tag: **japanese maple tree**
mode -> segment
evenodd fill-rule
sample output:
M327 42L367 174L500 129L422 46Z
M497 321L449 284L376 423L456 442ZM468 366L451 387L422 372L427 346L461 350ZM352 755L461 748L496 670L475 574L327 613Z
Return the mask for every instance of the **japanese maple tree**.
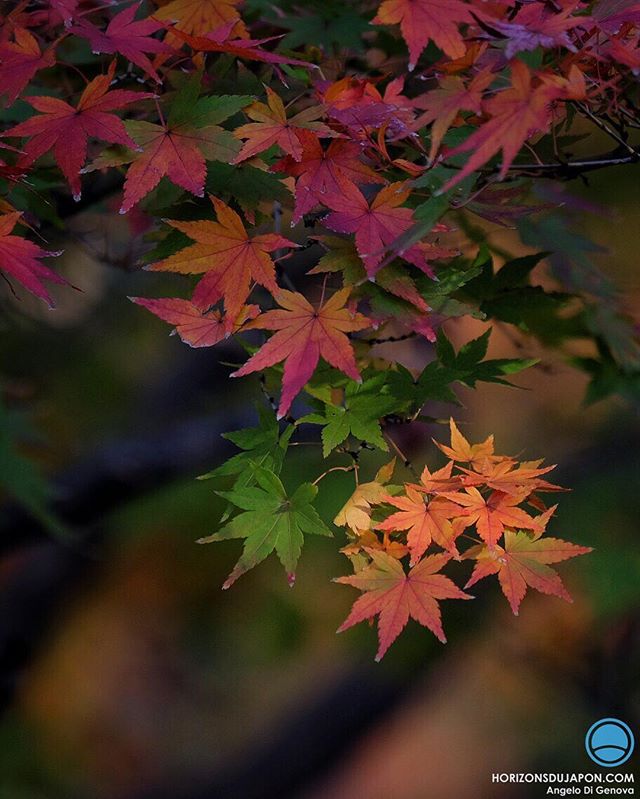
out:
M456 412L456 385L474 389L480 381L508 386L513 376L539 361L522 355L528 342L556 352L589 376L588 402L613 393L637 397L640 384L639 330L619 294L588 255L593 246L568 228L563 213L573 202L562 184L592 171L640 162L638 79L640 71L640 6L631 0L496 2L473 0L399 0L297 3L292 0L147 0L112 5L98 0L43 0L3 4L0 14L0 301L16 311L25 290L52 306L61 293L75 290L45 242L55 229L64 230L72 199L80 210L101 203L129 219L140 256L134 266L148 270L149 296L129 298L173 328L186 346L207 348L260 404L258 425L227 434L240 451L207 475L226 504L225 514L201 543L243 539L243 551L224 588L275 552L292 586L306 535L335 536L354 573L336 580L362 591L341 630L377 617L380 659L411 618L445 642L440 601L472 598L467 589L494 575L515 614L529 589L571 599L553 565L590 549L547 534L556 510L544 497L564 490L547 479L552 466L497 454L492 435L463 434L452 417L446 443L437 426ZM330 526L318 510L326 476L338 470L354 477L353 493ZM296 481L287 467L291 444L312 444L314 480ZM487 358L492 322L507 327L518 346L512 358ZM450 337L465 316L485 325L485 332L456 349ZM429 465L412 463L397 442L398 428L422 443ZM495 244L494 230L516 229L529 254L509 252ZM176 294L157 296L157 273L172 273ZM363 452L377 460L370 475L360 459Z

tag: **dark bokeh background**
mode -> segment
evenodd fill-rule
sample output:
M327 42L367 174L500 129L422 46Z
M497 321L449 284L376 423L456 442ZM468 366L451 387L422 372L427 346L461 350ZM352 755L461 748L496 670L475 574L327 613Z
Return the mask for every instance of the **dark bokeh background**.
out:
M580 405L587 381L557 354L544 353L542 364L519 378L520 390L488 386L461 393L463 406L457 413L472 441L494 432L500 451L558 463L557 480L570 487L550 532L596 549L594 554L560 566L576 602L529 594L516 620L494 583L477 585L477 602L445 605L446 647L412 622L379 666L373 663L375 632L364 625L337 637L335 633L355 594L329 580L347 570L336 541L308 538L294 590L289 589L279 564L271 558L224 593L219 588L238 554L238 541L199 548L194 540L213 531L223 509L211 483L193 479L231 454L220 432L251 424L261 395L256 381L230 382L226 365L243 357L231 343L218 350L191 351L150 315L126 301L126 295L161 295L180 283L132 269L139 255L131 222L103 209L69 218L63 272L83 291L60 290L58 310L49 313L34 299L3 294L0 315L1 373L8 424L21 426L20 448L51 480L54 507L65 528L55 532L7 498L0 517L0 797L11 799L266 799L289 796L305 799L443 799L540 796L540 788L498 788L489 781L492 771L593 770L582 745L589 724L611 714L636 725L640 716L640 553L637 521L640 514L640 428L636 409L614 398L587 408ZM609 210L583 220L593 238L610 248L598 261L619 283L631 310L638 306L636 244L626 233L638 226L635 171L593 178L592 188L580 190ZM351 476L335 473L322 482L319 508L328 522L351 491ZM438 462L430 435L445 439L446 429L433 426L420 438L398 429L398 441L416 461ZM284 480L312 479L322 470L314 450L294 448ZM513 332L500 327L492 338L493 355L514 355ZM481 331L480 323L463 320L448 324L448 333L460 343ZM494 242L520 253L513 231L490 229ZM524 341L525 353L541 354L531 342ZM362 463L373 472L379 460ZM420 358L408 348L402 357Z

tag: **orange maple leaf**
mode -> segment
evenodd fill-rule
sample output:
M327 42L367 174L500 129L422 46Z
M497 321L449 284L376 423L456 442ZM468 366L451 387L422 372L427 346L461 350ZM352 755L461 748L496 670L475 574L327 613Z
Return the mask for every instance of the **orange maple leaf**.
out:
M278 418L285 416L294 398L311 377L321 356L330 364L358 382L360 378L352 347L345 333L360 331L370 326L370 321L361 314L350 311L345 305L350 292L348 288L337 292L316 310L302 294L281 290L273 294L282 309L267 311L246 327L278 331L232 376L241 376L270 367L281 361L285 360L282 394L278 411Z
M373 24L400 24L402 35L408 45L410 57L409 70L413 70L422 51L431 40L452 59L462 58L466 51L464 41L459 29L459 24L473 21L469 6L459 0L384 0L380 6L377 15L373 20Z
M303 158L304 146L297 132L313 131L317 137L332 137L337 135L323 123L317 121L324 113L323 106L313 106L305 109L288 119L283 101L271 88L266 87L267 103L255 102L244 110L253 122L244 124L233 131L235 137L246 140L234 163L238 163L256 155L276 144L297 162Z
M566 490L540 478L555 468L555 466L540 467L541 461L535 461L519 463L508 459L498 462L485 461L478 470L474 471L461 467L465 475L462 480L466 486L476 485L484 485L504 493L515 494L519 493L521 489L527 488L531 491L561 491Z
M337 631L341 632L356 624L379 614L378 629L379 646L376 657L378 662L404 628L410 617L430 630L441 642L446 643L438 600L445 599L473 599L445 576L437 573L449 560L451 555L444 553L427 557L418 563L406 574L400 562L384 552L367 548L367 554L371 557L372 563L354 575L336 578L336 582L353 586L365 592L354 604L348 617Z
M516 493L508 494L498 491L494 491L486 498L474 487L467 487L464 493L447 493L443 495L464 508L459 517L459 523L463 528L475 523L479 535L491 548L495 547L506 527L533 530L539 529L541 523L518 506L530 494L530 489L522 489Z
M472 466L481 465L488 459L495 460L497 456L494 456L494 439L493 435L489 436L484 442L472 445L468 441L460 432L453 418L450 418L451 447L441 444L434 440L434 442L439 448L450 460L470 463Z
M431 130L431 143L429 155L429 161L433 161L438 151L443 138L461 110L472 111L480 114L484 89L488 87L495 77L489 69L485 69L473 78L467 86L459 76L446 76L441 79L439 88L419 96L414 101L415 107L424 111L415 121L414 126L416 130L428 124L433 123Z
M460 507L447 499L438 497L427 502L420 491L408 484L405 488L406 496L385 496L384 501L400 510L377 525L377 529L385 531L393 531L408 530L407 544L411 553L411 565L416 564L433 541L455 556L458 554L454 543L456 534L450 520L461 513Z
M224 26L229 26L230 31L234 36L244 38L248 37L248 33L237 9L242 0L171 0L156 11L152 16L157 19L168 22L175 22L175 28L188 34L199 35L205 35Z
M413 485L412 487L426 493L436 494L454 490L462 487L462 480L460 475L452 474L453 461L449 461L446 466L432 473L426 465L420 477L420 484Z
M185 274L205 274L194 292L193 302L202 307L208 307L224 296L224 306L228 319L234 320L240 312L249 294L251 281L255 281L272 292L276 292L275 265L269 253L279 248L299 246L277 234L262 234L250 238L239 215L222 201L215 197L210 196L219 221L185 221L167 220L168 224L187 235L196 242L165 259L147 266L149 270L175 272Z
M578 545L551 537L535 538L522 531L506 531L504 546L474 548L465 553L465 558L475 558L477 562L471 577L465 587L469 587L485 577L497 573L502 589L510 604L514 614L518 615L519 606L529 587L546 594L555 595L568 601L572 601L557 572L548 565L591 552L591 548Z

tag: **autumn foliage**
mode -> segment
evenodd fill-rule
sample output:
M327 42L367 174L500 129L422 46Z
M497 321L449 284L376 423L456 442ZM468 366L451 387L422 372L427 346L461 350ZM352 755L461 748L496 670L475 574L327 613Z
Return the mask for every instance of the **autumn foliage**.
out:
M243 552L224 588L275 551L292 583L306 534L333 535L313 503L327 473L352 472L356 491L334 520L355 573L337 581L363 591L340 630L377 615L381 657L411 617L444 641L439 601L471 598L466 589L494 574L515 614L528 589L570 599L552 564L589 551L545 534L557 506L547 507L541 495L562 490L546 478L552 467L495 454L493 438L471 445L452 419L450 444L437 443L447 463L416 470L394 441L393 425L412 426L421 435L443 416L440 405L456 403L455 385L473 388L482 381L508 385L512 375L536 365L536 358L487 359L490 329L455 350L447 333L450 321L468 316L505 325L520 339L555 349L590 376L589 402L616 391L628 397L640 384L640 350L636 327L619 297L590 259L591 247L559 220L572 201L562 182L602 168L640 161L632 132L639 127L640 5L634 2L409 0L345 3L242 0L158 0L111 5L99 0L4 3L0 13L0 272L8 305L19 308L21 287L49 304L71 287L43 242L50 230L64 227L63 207L69 196L82 205L87 187L105 190L92 204L116 195L119 212L131 220L131 236L143 239L140 268L174 275L175 295L130 298L173 328L187 346L223 348L231 377L259 376L245 385L263 399L258 426L227 434L240 451L208 475L229 505L215 532L202 541L243 538ZM316 481L291 486L281 477L289 445L310 439L323 448ZM488 229L517 228L531 254L516 258L491 245ZM374 478L364 478L358 457L365 450L378 450L385 463ZM422 363L404 366L401 346L413 341ZM464 588L442 570L458 575L473 560ZM571 354L574 342L588 343L590 356ZM406 474L394 483L394 468Z

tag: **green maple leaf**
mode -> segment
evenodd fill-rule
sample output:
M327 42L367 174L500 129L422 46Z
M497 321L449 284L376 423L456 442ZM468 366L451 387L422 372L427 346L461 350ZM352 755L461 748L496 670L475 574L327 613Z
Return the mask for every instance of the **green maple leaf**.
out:
M468 342L456 352L452 344L441 329L438 333L436 344L436 359L428 364L417 378L402 366L393 371L389 371L386 378L388 389L398 403L398 409L408 407L419 408L429 401L449 402L459 404L455 394L452 389L452 384L459 383L474 388L477 382L488 382L511 385L506 377L517 373L537 363L537 359L495 359L483 360L486 354L491 330Z
M259 406L259 426L225 433L223 437L232 442L243 451L233 456L220 466L198 479L206 479L234 475L238 475L235 485L236 489L254 482L256 469L266 469L277 474L280 472L289 441L294 430L293 426L288 425L282 433L274 414Z
M310 423L323 425L321 436L323 444L323 454L325 458L351 435L360 440L371 444L387 452L388 447L383 437L379 419L396 409L397 401L385 388L386 375L382 374L358 384L354 381L348 381L345 390L344 405L326 404L323 413L307 415L299 420L300 423Z
M198 543L207 543L242 537L245 541L242 554L223 586L226 590L243 574L265 559L274 549L286 572L291 586L295 580L295 571L304 541L304 532L331 537L332 533L324 524L312 504L317 494L317 486L305 482L289 497L280 479L274 473L262 468L257 468L254 473L258 485L235 488L228 492L217 492L242 511L215 534L199 540Z
M456 353L451 343L446 337L443 331L439 331L436 346L436 351L440 363L446 372L449 382L459 382L472 388L480 381L511 385L505 377L515 374L537 363L537 359L497 359L483 360L487 352L489 340L492 331L489 329L479 337L468 342ZM418 381L419 387L423 377L424 371Z

